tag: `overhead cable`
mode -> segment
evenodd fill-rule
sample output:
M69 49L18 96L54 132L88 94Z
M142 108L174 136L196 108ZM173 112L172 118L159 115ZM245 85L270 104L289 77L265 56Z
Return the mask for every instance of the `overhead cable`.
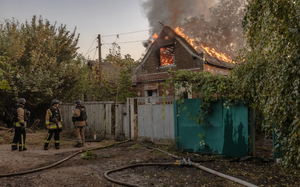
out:
M98 46L94 48L93 49L86 53L84 57L88 54L92 52L98 48Z
M137 41L133 41L121 42L117 42L109 43L105 43L108 44L106 45L115 43L118 44L129 43L142 42L146 40L135 40Z
M112 36L121 35L129 34L141 32L149 31L151 29L149 29L145 30L135 31L129 32L116 34L108 35L100 36L103 37L108 37Z
M94 54L93 61L95 59L96 51L97 51L96 49Z
M88 50L84 56L85 56L92 51L89 51L92 46L96 40L98 38L95 38L95 39L92 43Z

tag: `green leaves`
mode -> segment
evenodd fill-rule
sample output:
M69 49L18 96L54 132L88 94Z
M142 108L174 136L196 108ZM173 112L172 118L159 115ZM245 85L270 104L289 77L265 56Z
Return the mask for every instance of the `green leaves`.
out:
M66 26L62 25L56 28L56 25L51 25L49 21L33 16L31 22L20 23L15 20L6 20L0 24L0 56L4 55L9 58L5 61L12 71L4 71L3 76L9 85L13 85L15 88L5 92L6 95L9 101L20 96L25 97L30 105L38 105L45 102L47 103L54 98L63 100L65 95L74 85L79 78L78 74L81 64L76 62L78 36L75 36L75 30L72 32L67 31ZM6 103L7 99L1 102Z
M128 97L137 97L136 89L132 88L132 84L133 68L135 67L136 63L129 54L122 56L120 51L120 47L114 43L112 49L110 49L110 54L107 55L105 59L103 59L102 70L102 85L103 86L99 87L99 66L94 67L94 79L95 81L91 84L87 94L89 94L94 100L107 101L126 102Z
M194 93L201 100L201 104L200 109L198 112L197 117L189 116L200 124L203 124L204 116L205 114L209 113L210 103L220 98L225 98L228 103L225 107L229 108L232 104L237 103L241 100L250 100L250 95L246 95L238 91L241 85L236 83L237 79L232 76L227 77L220 75L213 75L209 72L194 72L186 70L181 70L174 72L170 72L174 76L167 79L164 85L164 94L169 86L174 85L174 91L177 97L176 101L179 106L184 102L184 92ZM185 107L183 110L187 110Z
M167 79L168 85L174 85L175 92L178 96L177 103L183 103L182 92L188 90L196 95L201 101L201 105L196 117L191 116L191 118L202 124L205 116L209 111L210 102L214 101L218 98L225 98L228 102L223 106L227 108L241 100L258 111L262 111L264 119L262 124L264 129L271 132L274 123L277 137L281 145L282 163L285 167L300 167L300 154L298 150L300 139L299 129L300 125L299 119L300 113L300 78L299 74L300 50L299 46L300 40L300 36L298 33L300 30L300 1L278 0L248 0L247 9L243 22L244 33L246 40L244 47L235 61L242 62L236 66L227 77L221 76L213 76L208 72L198 72L182 71L174 72L174 77Z
M300 40L298 33L300 29L299 20L300 22L300 5L298 1L280 0L260 0L258 1L248 1L247 11L244 20L244 32L247 39L246 48L242 51L241 56L245 58L245 63L235 68L233 74L240 83L244 85L250 85L249 89L245 89L251 96L253 100L255 108L262 110L265 118L264 127L269 129L274 123L277 130L282 133L277 134L282 146L282 164L287 167L298 166L300 153L295 151L300 139L298 132L293 130L298 123L293 117L298 116L300 112L299 99L299 86L300 76L296 73L299 68L300 52L299 44Z
M8 60L8 58L4 56L0 56L0 90L10 90L11 88L7 80L5 80L4 75L5 71L6 72L10 74L14 73L12 72L10 66L4 61Z

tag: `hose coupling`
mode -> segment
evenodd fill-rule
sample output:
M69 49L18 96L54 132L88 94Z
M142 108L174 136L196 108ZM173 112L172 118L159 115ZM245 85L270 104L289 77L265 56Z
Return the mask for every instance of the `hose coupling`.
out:
M192 165L192 163L189 157L186 159L183 157L179 160L176 160L175 165L180 165L178 166L183 165L190 165L188 166Z

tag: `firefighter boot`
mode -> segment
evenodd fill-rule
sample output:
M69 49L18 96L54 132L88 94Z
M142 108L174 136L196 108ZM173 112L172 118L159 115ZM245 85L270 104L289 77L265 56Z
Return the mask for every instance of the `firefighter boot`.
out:
M17 145L12 145L12 151L13 151L17 150Z
M83 146L82 143L78 143L73 147L82 147Z
M19 151L26 151L27 149L27 148L20 146L19 147Z

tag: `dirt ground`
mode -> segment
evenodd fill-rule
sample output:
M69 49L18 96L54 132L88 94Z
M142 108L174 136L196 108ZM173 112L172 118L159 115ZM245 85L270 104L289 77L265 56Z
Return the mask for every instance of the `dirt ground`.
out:
M159 163L162 165L144 166L132 167L108 174L109 177L115 180L139 186L180 187L220 186L227 187L236 186L238 187L242 185L206 172L198 168L191 166L166 165L177 160L165 153L152 149L146 147L135 140L131 140L127 142L92 151L95 157L90 159L84 159L81 153L54 167L36 172L8 177L0 177L0 186L5 186L9 187L36 186L40 187L49 186L89 186L112 187L125 186L108 181L104 176L105 172L111 170L135 164L144 163ZM158 144L154 144L148 141L141 141L146 145L159 149L172 154L186 158L190 157L192 161L211 169L240 179L259 186L300 186L299 174L282 169L272 161L251 158L244 161L241 161L234 158L228 158L216 155L206 155L182 152L176 150L174 146ZM11 151L11 141L13 137L13 133L8 133L6 128L0 127L0 176L4 174L13 173L48 166L84 149L111 145L118 142L111 140L104 140L100 142L87 142L84 148L74 148L75 142L62 133L61 139L61 149L55 150L52 139L48 151L43 150L43 141L46 136L47 132L43 131L35 133L27 133L26 146L28 150L23 152L15 151ZM257 147L257 151L264 157L272 158L270 144L270 140L265 140L261 139L256 142L263 144Z

